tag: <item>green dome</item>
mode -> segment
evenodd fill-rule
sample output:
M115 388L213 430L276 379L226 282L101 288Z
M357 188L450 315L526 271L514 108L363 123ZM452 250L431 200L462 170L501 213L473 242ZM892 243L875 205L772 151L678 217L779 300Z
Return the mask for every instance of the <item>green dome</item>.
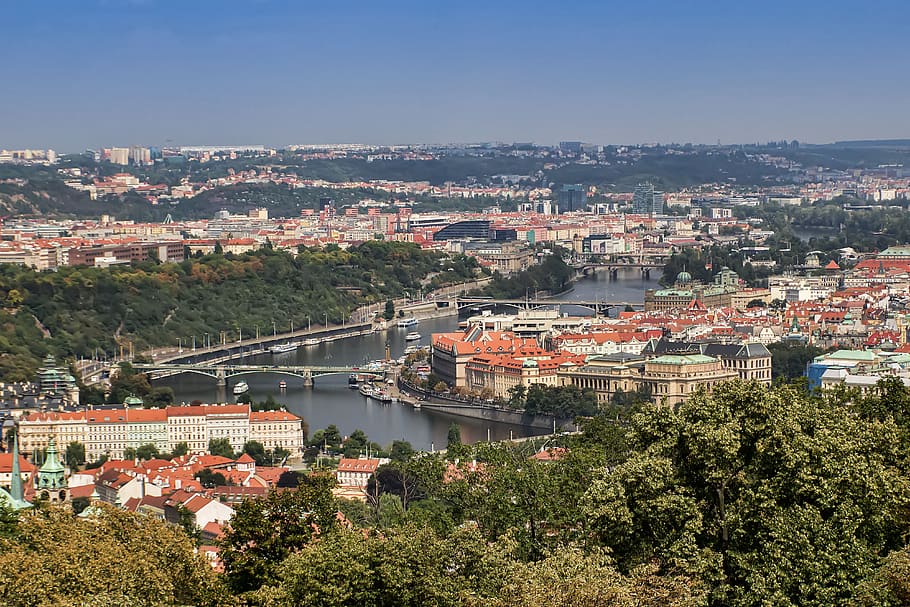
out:
M678 274L676 278L676 282L680 284L686 284L692 282L692 275L686 271L683 271Z
M124 398L124 405L131 406L139 406L143 405L143 400L133 395Z

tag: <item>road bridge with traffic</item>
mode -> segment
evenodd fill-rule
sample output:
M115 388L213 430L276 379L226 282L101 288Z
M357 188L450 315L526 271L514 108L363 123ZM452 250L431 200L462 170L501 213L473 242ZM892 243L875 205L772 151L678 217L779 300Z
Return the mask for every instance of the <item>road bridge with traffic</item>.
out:
M465 308L478 307L507 306L522 309L529 309L553 306L557 307L570 306L580 307L589 309L597 315L604 315L614 308L624 308L628 306L639 309L643 307L643 303L619 302L611 302L595 300L557 300L545 298L499 299L480 297L460 297L455 300L459 312Z

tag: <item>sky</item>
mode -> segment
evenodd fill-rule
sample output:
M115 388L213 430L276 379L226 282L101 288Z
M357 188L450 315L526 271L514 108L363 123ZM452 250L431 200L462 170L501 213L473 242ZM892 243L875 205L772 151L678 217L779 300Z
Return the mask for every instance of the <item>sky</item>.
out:
M0 149L51 147L61 152L124 145L203 145L356 143L383 144L499 141L549 144L568 139L603 144L661 143L741 143L785 139L822 143L841 139L910 138L910 1L768 0L485 1L213 0L0 0Z

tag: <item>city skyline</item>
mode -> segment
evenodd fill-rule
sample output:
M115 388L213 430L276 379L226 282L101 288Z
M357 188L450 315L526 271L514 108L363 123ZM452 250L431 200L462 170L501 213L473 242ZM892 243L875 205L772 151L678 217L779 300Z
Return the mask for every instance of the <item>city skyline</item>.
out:
M296 143L355 142L368 144L521 141L552 144L565 139L596 143L735 143L787 139L819 143L850 139L910 137L901 120L908 86L898 78L910 7L889 0L867 5L816 2L686 7L660 0L629 5L579 2L569 7L509 2L428 7L419 3L318 5L271 1L182 5L154 0L123 2L100 0L76 5L59 2L7 5L0 33L7 42L7 79L19 93L0 98L0 113L8 119L0 130L0 148L53 148L66 153L106 145L169 145L234 142L279 146Z

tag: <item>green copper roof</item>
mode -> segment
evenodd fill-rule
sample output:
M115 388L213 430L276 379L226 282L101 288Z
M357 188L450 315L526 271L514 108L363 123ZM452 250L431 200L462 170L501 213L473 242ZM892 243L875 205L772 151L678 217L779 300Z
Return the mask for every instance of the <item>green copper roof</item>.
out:
M838 350L834 352L826 355L819 357L823 359L859 360L872 362L875 358L875 354L869 351L855 350Z
M701 364L714 362L717 360L710 356L699 354L693 354L689 355L664 355L654 358L650 362L656 363L681 365L692 364Z
M61 489L66 486L64 466L60 462L57 455L56 443L52 437L47 447L45 461L39 469L38 487L44 489Z

